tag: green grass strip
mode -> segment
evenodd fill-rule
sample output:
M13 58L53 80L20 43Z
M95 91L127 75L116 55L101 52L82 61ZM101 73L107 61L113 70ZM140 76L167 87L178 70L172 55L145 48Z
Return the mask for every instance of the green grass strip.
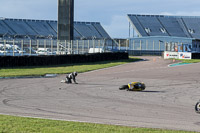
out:
M97 124L86 123L74 122L51 120L45 119L31 118L16 117L14 116L0 115L0 133L193 133L195 132L181 131L164 130L158 129L136 128L130 127L109 125Z
M76 64L72 64L53 66L35 67L28 67L10 68L4 68L0 69L0 77L10 77L27 76L42 76L46 74L63 74L70 73L76 71L79 73L84 72L100 69L105 68L111 67L123 64L140 60L139 58L131 58L126 60L108 61L98 62L88 63Z
M186 59L181 59L182 63L199 63L200 61L200 59L190 59L192 60Z

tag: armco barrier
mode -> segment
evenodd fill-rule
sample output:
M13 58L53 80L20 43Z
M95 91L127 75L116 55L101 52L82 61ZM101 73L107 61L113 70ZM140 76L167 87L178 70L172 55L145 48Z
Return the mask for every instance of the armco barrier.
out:
M57 65L64 64L81 63L85 63L103 61L109 61L123 59L128 59L128 53L123 52L120 52L116 53L96 53L92 54L76 55L58 55L40 56L0 56L0 68L7 67L13 67L30 66L42 66Z

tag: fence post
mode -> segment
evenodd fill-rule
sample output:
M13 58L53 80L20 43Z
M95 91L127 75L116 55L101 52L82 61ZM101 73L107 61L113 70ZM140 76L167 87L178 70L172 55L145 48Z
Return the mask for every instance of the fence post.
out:
M23 57L23 47L24 43L22 39L21 42L22 55Z
M111 41L112 49L113 51L113 39L111 40L112 42Z
M100 52L100 40L98 40L98 52Z
M30 49L29 54L31 55L32 54L31 51L32 44L32 40L30 38Z
M85 40L82 40L82 54L84 54L84 50Z
M95 44L95 40L93 40L93 53L95 53L95 48L94 50Z
M128 38L126 41L126 52L128 49Z
M67 41L68 45L68 52L67 50L68 53L66 54L71 54L70 51L70 43L71 42Z
M37 40L37 51L39 47L39 40Z
M73 41L72 39L70 44L71 46L70 45L71 48L71 54L73 54Z
M104 39L103 42L103 51L105 54L106 48L106 39Z
M13 38L13 56L15 56L15 51L14 53L15 49L15 42Z
M51 54L53 54L53 40L51 40Z
M90 40L88 40L88 51L89 53L90 45Z
M79 54L79 41L77 39L77 54Z
M65 56L67 52L66 51L67 44L67 40L65 40Z
M182 53L184 51L183 48L183 42L181 43L182 47Z
M46 38L44 41L44 50L47 51L46 46ZM48 55L48 52L45 53Z
M180 42L178 41L177 48L179 52L179 46Z
M57 41L57 53L59 56L59 45L60 41L58 39Z
M159 40L159 51L161 51L161 42Z
M143 55L141 54L142 52L142 40L140 40L140 55Z
M121 50L121 41L119 39L119 50Z
M6 40L4 40L4 57L6 54Z
M153 41L153 50L155 50L155 41Z
M148 50L148 40L146 40L146 50Z

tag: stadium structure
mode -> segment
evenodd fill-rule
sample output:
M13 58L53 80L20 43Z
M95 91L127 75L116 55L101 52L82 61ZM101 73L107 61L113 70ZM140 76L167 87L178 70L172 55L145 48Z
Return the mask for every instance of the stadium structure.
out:
M130 49L135 50L150 50L157 51L160 53L166 50L174 51L189 52L187 51L194 52L200 52L200 17L186 16L176 16L154 15L146 15L128 14L129 26L129 33L130 41L129 45ZM139 45L141 46L135 47L132 45L130 45L134 43ZM133 32L131 32L131 29L133 29Z
M5 39L22 39L26 38L33 39L57 39L57 21L49 20L39 20L21 19L17 19L1 18L0 21L0 38ZM76 40L103 39L110 39L110 37L106 31L104 29L99 22L74 22L74 39Z

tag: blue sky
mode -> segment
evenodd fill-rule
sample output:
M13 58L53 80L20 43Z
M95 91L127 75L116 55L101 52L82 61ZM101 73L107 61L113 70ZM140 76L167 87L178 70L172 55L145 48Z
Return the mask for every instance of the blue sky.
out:
M99 22L110 35L115 38L124 38L128 37L128 23L127 14L142 14L165 15L170 15L193 16L200 16L200 0L75 0L75 21L80 21ZM50 20L57 20L57 0L1 0L0 17L11 18L35 19Z

